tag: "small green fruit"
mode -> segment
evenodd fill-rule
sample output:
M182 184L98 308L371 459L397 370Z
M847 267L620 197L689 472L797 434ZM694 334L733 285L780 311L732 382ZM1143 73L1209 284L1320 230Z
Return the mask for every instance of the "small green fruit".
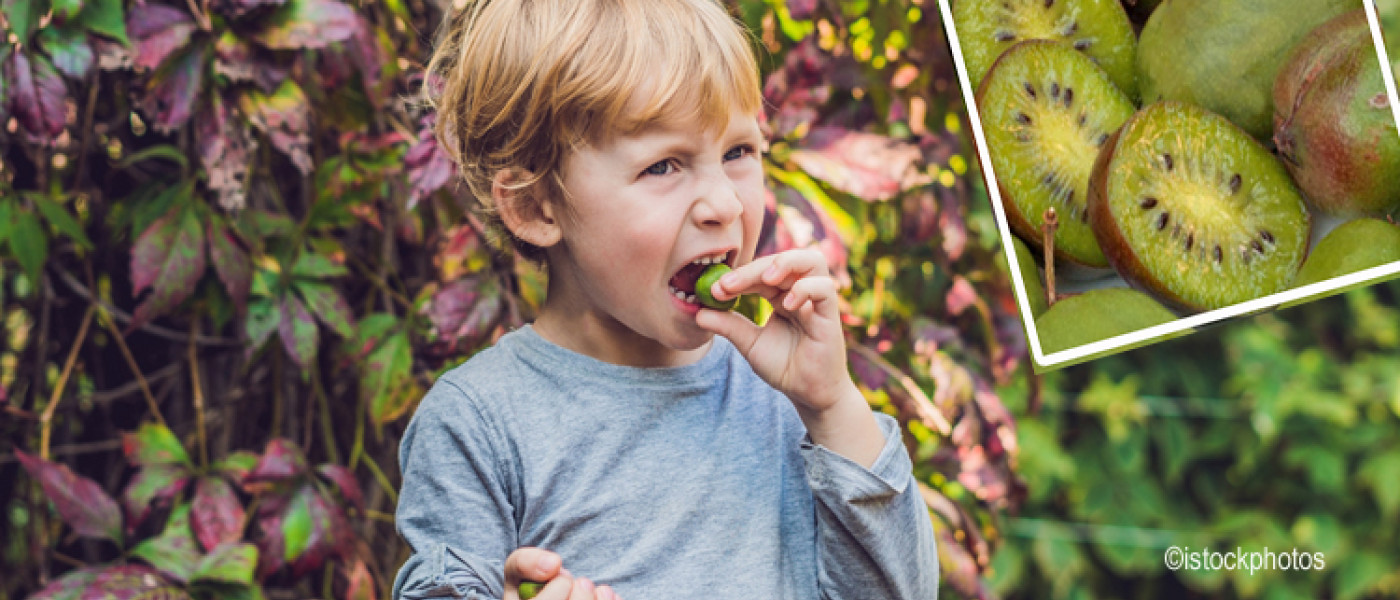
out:
M1293 287L1301 287L1371 268L1400 261L1400 228L1385 221L1367 218L1350 221L1338 227L1321 240L1313 250L1296 277ZM1287 303L1282 306L1288 307L1347 291L1354 288L1371 285L1372 281L1326 292Z
M1017 267L1020 273L1030 310L1032 319L1039 318L1048 308L1048 302L1045 291L1035 258L1024 242L1019 238L1013 236L1008 248L1016 254Z
M1050 354L1176 320L1176 315L1148 295L1135 290L1123 288L1104 288L1069 297L1056 303L1035 322L1043 352Z
M520 584L518 588L519 597L523 600L529 600L537 596L545 584L531 581L525 581Z
M697 280L695 294L700 304L711 309L727 311L732 310L737 303L738 297L726 301L720 301L714 298L711 292L713 285L723 276L732 270L729 266L722 264L715 264L707 268Z

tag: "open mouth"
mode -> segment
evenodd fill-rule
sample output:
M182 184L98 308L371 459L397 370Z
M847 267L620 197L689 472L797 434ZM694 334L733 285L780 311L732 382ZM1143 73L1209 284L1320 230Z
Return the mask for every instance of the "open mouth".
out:
M697 304L696 293L696 283L706 269L715 264L729 264L734 251L730 250L703 255L696 258L676 272L669 281L669 290L672 295L685 302L692 304Z

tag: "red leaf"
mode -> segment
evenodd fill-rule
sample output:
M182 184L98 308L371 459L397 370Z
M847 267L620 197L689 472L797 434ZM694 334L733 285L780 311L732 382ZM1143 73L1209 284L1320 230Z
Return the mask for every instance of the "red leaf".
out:
M376 600L376 587L366 564L363 560L356 560L353 566L347 574L347 588L345 596L346 600Z
M244 312L252 280L252 264L249 255L238 242L228 227L212 223L208 226L209 255L218 276L240 313Z
M208 108L195 117L198 150L202 165L208 177L207 187L219 194L218 206L229 211L237 211L246 207L245 181L248 174L252 148L252 137L248 126L241 120L235 118L230 107L219 94L213 94Z
M411 210L424 198L429 196L448 183L456 172L456 165L434 137L434 118L431 114L423 119L419 133L419 140L408 152L404 159L411 187L406 207Z
M324 47L331 43L346 40L354 34L356 26L356 13L350 6L331 0L290 0L268 18L266 28L254 36L267 48L282 50Z
M102 567L87 567L67 572L59 578L51 582L40 591L28 597L28 600L72 600L80 597L81 593L86 590L102 571Z
M326 464L319 467L318 472L336 485L345 499L358 510L363 511L365 507L362 491L358 481L354 474L346 467L333 464Z
M919 147L910 143L880 135L854 131L836 127L822 127L812 131L803 143L804 149L795 150L790 154L791 160L811 175L846 193L870 201L890 200L899 192L932 182L932 178L924 171L922 163L923 154Z
M133 3L127 14L127 30L133 46L133 64L138 68L156 69L175 51L187 44L197 25L186 10L180 9L152 0L144 3Z
M278 331L288 355L298 365L304 368L308 366L315 356L319 341L315 321L302 302L290 293L285 296L281 305L281 318L278 325Z
M327 558L347 556L354 541L354 535L344 511L317 491L314 486L307 484L298 490L288 507L283 523L286 547L285 559L292 562L292 574L297 577L322 566ZM309 526L303 531L297 524Z
M203 228L193 210L177 205L171 212L154 222L138 239L132 251L131 268L133 280L133 294L139 294L149 286L153 291L135 310L130 328L134 329L177 306L191 294L205 270L206 260Z
M79 600L146 600L159 598L161 600L190 600L187 591L173 585L155 570L145 565L124 565L108 567L102 570L83 593Z
M302 452L293 442L279 437L270 441L255 467L245 477L246 482L260 482L264 481L275 482L283 481L304 476L309 473L309 468Z
M238 451L230 454L212 466L215 471L237 483L242 483L259 462L259 456L251 452L245 451Z
M815 10L817 5L817 0L787 0L787 5L791 18L797 20L805 20L810 18Z
M64 80L47 58L39 55L31 56L25 51L13 51L6 65L6 75L10 83L9 98L11 109L28 134L39 139L57 138L63 131L65 127L67 90Z
M139 470L128 483L122 494L122 503L126 511L128 533L133 532L144 522L154 508L167 505L183 491L189 479L189 473L184 467L174 464L158 464L145 467Z
M304 174L311 172L313 167L309 150L311 142L309 134L309 104L303 90L293 81L287 78L270 96L256 90L248 90L240 99L240 107L251 123L266 135L274 147L288 156L296 167Z
M195 104L200 94L208 60L211 51L208 44L197 44L165 63L147 82L144 98L141 103L143 111L149 116L153 128L160 133L168 134L183 126L193 114Z
M203 477L197 482L191 518L194 535L206 551L210 551L221 544L229 542L235 542L242 538L242 528L245 515L244 508L227 482L219 477Z
M215 0L213 8L221 14L230 17L239 17L246 13L258 8L265 6L280 6L285 4L286 0Z
M295 288L305 301L307 307L316 318L344 338L350 338L355 334L353 313L342 295L329 285L307 280L300 280L295 283Z
M968 280L959 274L954 279L952 284L946 295L945 302L945 308L950 316L957 316L975 303L978 297L976 291Z
M430 303L425 309L438 337L454 348L461 341L471 342L480 339L498 320L503 308L499 289L488 279L466 277L450 283L433 295Z
M122 539L122 514L118 504L93 480L74 474L67 466L42 459L16 449L16 456L30 476L39 482L46 496L52 501L60 516L80 536L113 540L119 543Z

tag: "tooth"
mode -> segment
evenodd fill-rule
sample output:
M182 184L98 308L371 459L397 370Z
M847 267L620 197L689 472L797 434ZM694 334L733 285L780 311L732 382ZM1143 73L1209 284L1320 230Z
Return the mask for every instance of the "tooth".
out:
M682 292L678 290L677 289L674 293L675 297L678 299L684 300L686 295Z
M687 302L692 303L696 303L696 296L692 294L691 295L687 295L686 300Z

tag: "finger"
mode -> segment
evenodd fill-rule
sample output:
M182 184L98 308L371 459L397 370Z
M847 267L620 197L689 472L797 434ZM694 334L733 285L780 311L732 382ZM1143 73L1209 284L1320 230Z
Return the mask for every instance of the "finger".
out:
M755 344L761 332L760 328L746 317L737 312L702 309L696 316L696 322L701 328L726 338L743 354L747 354L748 350Z
M567 599L570 600L596 600L594 583L586 578L580 577L573 580L573 584Z
M574 596L570 593L576 586L578 580L565 570L561 570L560 574L549 582L540 592L534 600L573 600Z
M811 276L827 275L827 266L825 256L815 249L808 248L794 250L775 255L773 262L761 275L761 280L766 284L782 289L788 289L798 280Z
M504 567L505 579L508 586L513 587L526 580L541 582L547 582L559 574L562 564L560 557L555 553L550 551L531 547L521 547L512 552L507 558Z
M596 595L598 600L620 600L620 596L609 586L603 585L597 587Z
M838 295L836 283L831 277L808 277L797 281L781 300L782 309L796 314L810 300L813 311L817 314L826 317L837 317L839 312L835 301Z
M756 259L749 263L737 267L723 276L712 286L711 293L716 299L727 300L743 293L752 293L755 287L762 284L761 275L773 262L775 255L771 255Z

